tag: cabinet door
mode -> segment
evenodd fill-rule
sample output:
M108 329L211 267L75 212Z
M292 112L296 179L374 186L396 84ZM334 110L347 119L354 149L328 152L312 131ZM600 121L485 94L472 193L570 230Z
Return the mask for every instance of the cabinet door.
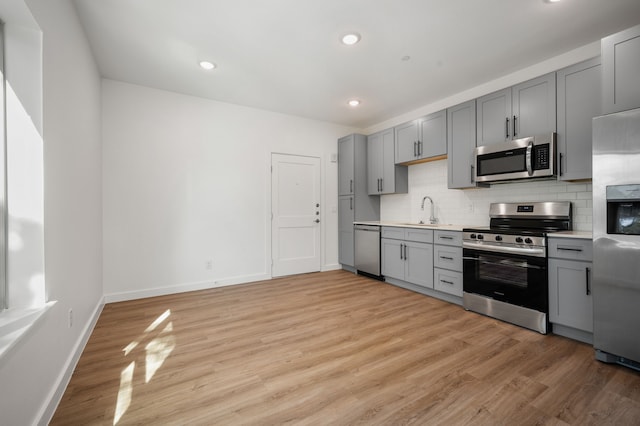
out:
M477 133L476 146L483 146L511 139L513 135L512 132L511 114L512 108L512 96L511 87L500 91L489 94L477 99Z
M397 186L399 182L396 181L396 168L400 168L404 166L395 166L395 141L393 128L381 132L382 142L382 147L381 162L382 174L381 189L380 193L385 194L395 193L398 189ZM403 192L407 191L405 182ZM405 171L404 176L406 181L406 173Z
M424 243L405 242L406 247L405 272L405 281L428 288L433 288L433 245Z
M355 144L353 134L339 139L338 142L338 195L352 195L354 192L354 160L355 162L354 154Z
M557 72L557 124L558 162L559 180L591 179L592 175L592 118L601 115L601 74L600 57L565 68Z
M404 280L405 278L404 244L401 240L386 239L382 237L381 242L381 272L383 276Z
M394 128L395 136L395 164L416 160L417 156L417 143L419 139L419 129L417 120L399 125Z
M590 292L591 270L592 264L588 262L583 262L555 259L549 259L549 298L550 322L560 324L588 332L593 332L593 304Z
M640 107L640 24L629 29L602 39L601 46L602 55L603 109L603 114L619 112Z
M381 185L383 177L383 154L384 156L383 136L381 132L368 136L367 141L367 186L368 194L373 195L381 194Z
M350 266L354 266L354 236L353 223L355 219L354 201L353 196L341 196L338 203L339 237L339 263Z
M446 109L424 117L419 120L420 133L418 158L428 158L445 155L447 154L446 137L447 133L446 122Z
M556 76L554 72L517 85L512 88L513 102L512 106L513 110L512 123L512 138L517 139L556 131Z
M474 175L473 153L476 146L476 101L472 100L453 107L447 110L447 148L448 156L447 160L448 166L448 188L466 188L475 186Z

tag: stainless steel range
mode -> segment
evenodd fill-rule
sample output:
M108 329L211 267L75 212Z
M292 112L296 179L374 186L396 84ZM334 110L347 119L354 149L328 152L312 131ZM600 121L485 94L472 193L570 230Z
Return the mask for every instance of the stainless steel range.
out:
M495 203L490 205L490 227L463 229L463 305L466 309L496 318L546 334L548 330L548 280L547 257L547 233L572 229L571 202L525 202L521 203Z

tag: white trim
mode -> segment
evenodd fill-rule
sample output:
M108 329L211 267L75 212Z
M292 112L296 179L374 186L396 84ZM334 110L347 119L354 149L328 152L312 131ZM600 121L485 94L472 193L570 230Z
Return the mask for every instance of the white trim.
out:
M104 306L104 298L101 298L96 306L91 316L90 320L85 326L78 340L70 353L64 368L63 368L56 381L57 384L53 387L48 397L42 407L37 417L38 421L37 425L47 425L52 418L60 402L69 383L76 366L89 339L98 320Z
M341 264L337 263L333 264L323 265L321 268L321 272L324 272L338 270L342 269L342 268Z
M269 280L272 278L270 274L262 273L264 274L258 274L234 277L212 281L204 281L180 284L164 287L159 287L142 290L134 291L113 293L105 295L105 303L110 303L160 296L175 294L192 291L210 289L227 286L254 282L258 281Z
M14 347L43 316L52 306L56 304L56 301L51 301L40 307L34 308L10 308L0 312L0 359Z

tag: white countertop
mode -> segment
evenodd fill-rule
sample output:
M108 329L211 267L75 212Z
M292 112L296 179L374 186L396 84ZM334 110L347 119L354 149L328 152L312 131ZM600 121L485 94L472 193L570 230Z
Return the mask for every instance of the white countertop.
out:
M404 223L395 222L375 221L356 221L353 225L373 225L395 227L415 228L420 229L442 230L453 231L461 231L465 227L462 225L440 224L430 225L432 224Z
M357 221L353 224L385 226L398 227L439 230L456 231L461 231L465 228L473 228L473 226L458 225L450 224L438 224L434 225L428 224L408 223L377 221ZM563 238L588 239L592 239L592 232L588 231L562 231L560 232L555 232L547 234L548 237Z
M547 234L548 237L560 238L564 238L587 239L592 239L592 232L588 231L563 231L557 232Z

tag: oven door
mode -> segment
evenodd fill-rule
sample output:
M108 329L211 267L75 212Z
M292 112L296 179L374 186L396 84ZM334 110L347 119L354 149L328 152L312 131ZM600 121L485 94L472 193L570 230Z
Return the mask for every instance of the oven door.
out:
M546 313L548 312L548 286L547 263L546 257L534 257L524 255L485 251L465 248L463 252L463 290L468 293L473 293L514 305L520 306Z

